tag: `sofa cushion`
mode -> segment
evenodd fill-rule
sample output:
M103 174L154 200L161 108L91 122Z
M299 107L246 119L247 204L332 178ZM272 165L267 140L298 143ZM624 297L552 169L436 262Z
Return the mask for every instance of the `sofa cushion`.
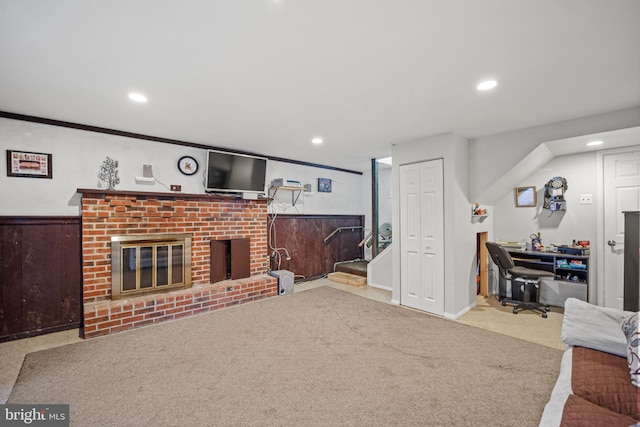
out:
M628 427L633 425L637 422L633 418L614 412L574 395L570 395L565 403L560 426L565 427L601 426L614 427Z
M620 321L632 314L632 312L597 306L575 298L568 298L565 302L564 315L561 334L562 341L569 345L585 347L617 355L627 358L627 340L620 327Z
M581 347L573 347L573 353L571 386L575 395L583 398L599 406L630 417L640 421L640 390L632 385L629 379L629 371L625 358L607 353Z
M622 320L622 330L627 339L627 361L630 372L632 384L640 388L640 332L639 328L640 322L640 312L634 314Z

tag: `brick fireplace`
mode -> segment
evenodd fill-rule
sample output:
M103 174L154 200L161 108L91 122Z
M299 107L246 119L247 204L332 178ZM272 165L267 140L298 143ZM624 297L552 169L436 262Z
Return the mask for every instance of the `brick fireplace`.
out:
M267 235L267 200L245 200L232 197L220 196L78 189L82 196L83 337L87 338L197 314L242 303L277 295L277 280L266 274L269 266ZM174 290L116 299L112 299L112 283L111 240L117 236L150 236L168 234L191 234L191 283L183 289ZM237 240L248 241L250 254L248 278L218 281L221 275L212 272L211 241Z

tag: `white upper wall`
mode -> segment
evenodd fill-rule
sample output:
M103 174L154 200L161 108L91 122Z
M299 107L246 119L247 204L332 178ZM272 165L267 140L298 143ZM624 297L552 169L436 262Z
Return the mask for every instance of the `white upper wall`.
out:
M481 203L493 204L503 196L506 189L516 186L518 180L530 174L553 157L541 155L530 161L528 156L543 143L566 138L640 126L640 107L636 107L618 111L519 130L470 140L470 155L471 161L469 165L470 177L470 198ZM514 170L515 165L520 166Z
M204 172L206 165L206 150L198 148L156 142L24 121L0 118L0 151L17 150L52 154L52 179L13 177L7 177L6 160L0 162L0 187L2 194L0 205L0 216L75 216L80 214L80 195L75 191L79 188L98 188L98 171L102 163L108 156L118 161L120 184L116 186L117 190L160 192L170 192L166 186L177 184L182 186L182 193L204 194ZM279 195L274 207L283 208L288 213L321 214L364 214L361 193L362 175L345 172L270 160L267 171L267 184L274 178L297 178L312 185L313 195L303 195L293 210L289 193L281 200ZM177 168L178 158L189 154L199 162L199 172L192 176L183 175ZM144 164L152 165L156 183L138 183L135 178L142 176ZM332 193L317 193L317 178L330 178L333 182Z
M363 175L278 161L270 161L268 165L267 178L268 185L275 178L300 180L302 184L311 184L311 192L301 192L297 202L295 198L298 192L278 191L270 205L269 213L289 214L364 215L362 184L364 180ZM318 192L318 178L331 179L331 192ZM296 204L292 203L292 196Z
M596 152L590 152L556 157L527 177L519 182L517 186L535 186L537 190L537 207L516 207L514 189L505 195L494 207L494 236L497 241L512 241L529 240L530 234L540 232L544 244L571 244L573 240L589 240L594 243L596 238L598 200L597 195L597 175ZM565 194L567 208L565 212L552 212L542 208L544 197L544 185L554 176L561 176L567 179L568 189ZM593 204L580 204L581 194L592 194Z
M599 249L602 243L598 241L598 213L601 203L598 197L598 169L596 152L584 153L560 156L554 158L529 176L518 182L516 186L536 186L537 207L516 207L514 189L504 195L494 208L494 238L498 241L524 241L530 245L530 235L539 232L544 246L567 244L571 244L573 240L587 240L591 242L589 291L590 301L594 301L599 287L596 281ZM552 177L560 176L567 179L568 188L565 194L566 212L552 212L542 208L544 201L544 186ZM581 194L592 194L593 204L580 204Z

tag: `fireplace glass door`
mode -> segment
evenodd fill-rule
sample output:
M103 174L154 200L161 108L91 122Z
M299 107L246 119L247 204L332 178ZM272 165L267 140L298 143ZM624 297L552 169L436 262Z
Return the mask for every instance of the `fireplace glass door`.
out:
M122 246L122 259L126 260L122 272L122 293L133 291L183 284L184 259L183 258L184 248L183 244L159 244L144 246Z
M119 241L112 249L112 258L114 262L112 268L112 276L113 280L112 295L116 299L126 295L151 292L158 290L171 289L188 285L185 279L190 278L190 251L184 240L169 241L165 240L153 241L146 240L142 241Z

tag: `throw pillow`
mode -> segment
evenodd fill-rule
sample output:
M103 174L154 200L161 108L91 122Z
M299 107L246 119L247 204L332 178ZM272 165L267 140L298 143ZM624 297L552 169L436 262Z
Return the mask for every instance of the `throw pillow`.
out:
M634 313L617 309L597 306L575 298L568 298L565 302L564 315L561 334L562 341L568 345L585 347L617 355L623 357L627 357L627 343L625 337L620 328L620 321Z
M631 379L632 384L640 388L640 332L639 328L640 320L640 312L637 312L626 318L621 321L622 330L627 339L627 360L630 371Z

